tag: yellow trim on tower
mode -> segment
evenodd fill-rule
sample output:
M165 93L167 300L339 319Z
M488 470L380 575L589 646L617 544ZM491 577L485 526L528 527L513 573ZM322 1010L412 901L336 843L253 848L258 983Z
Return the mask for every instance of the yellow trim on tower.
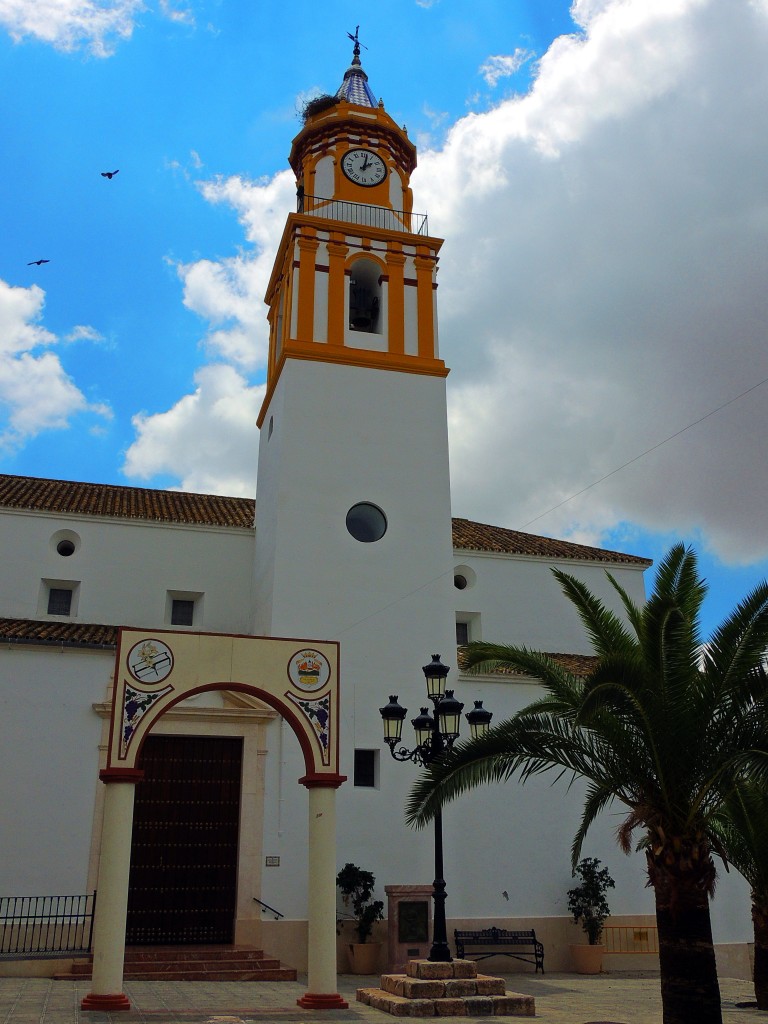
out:
M450 371L440 359L411 356L394 357L391 352L380 352L314 343L305 343L295 339L291 339L285 343L271 380L268 384L266 392L257 420L257 426L261 428L283 368L288 359L296 359L336 364L354 365L359 367L440 377L447 377Z
M388 274L388 320L387 327L389 351L394 355L402 355L405 350L405 331L404 270L406 259L398 243L393 243L392 248L386 253L386 259Z
M345 286L346 282L345 267L345 260L350 248L340 240L337 232L332 232L331 237L326 246L329 262L328 301L328 315L327 336L329 345L343 346L345 337Z
M303 233L297 240L297 247L299 251L299 263L298 274L299 282L297 328L297 335L300 340L312 341L314 334L315 267L316 263L316 254L320 244L314 235L314 229L303 228Z
M434 258L428 255L427 246L417 246L417 255L414 261L417 277L417 312L418 334L418 355L422 358L430 358L434 356L435 346L433 289L433 278L435 262Z

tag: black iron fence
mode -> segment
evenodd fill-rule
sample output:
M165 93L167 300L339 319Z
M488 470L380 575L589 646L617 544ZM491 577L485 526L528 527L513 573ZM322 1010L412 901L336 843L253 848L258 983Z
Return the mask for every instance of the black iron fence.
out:
M427 215L387 209L383 207L306 195L300 193L297 198L297 212L319 217L343 221L357 225L396 230L424 236L428 235L428 220Z
M36 896L0 897L0 960L67 957L89 953L91 946L96 892L84 895L70 896Z

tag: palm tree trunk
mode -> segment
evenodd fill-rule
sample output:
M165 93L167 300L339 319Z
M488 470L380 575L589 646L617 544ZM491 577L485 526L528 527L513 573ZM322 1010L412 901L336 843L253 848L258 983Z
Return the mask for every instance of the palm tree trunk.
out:
M754 987L758 1010L768 1010L768 905L764 902L755 900L753 895L752 915L754 930Z
M660 965L663 1024L722 1024L721 1002L712 937L708 896L703 880L698 871L676 869L670 870L657 859L653 864L649 855L649 875L655 891Z

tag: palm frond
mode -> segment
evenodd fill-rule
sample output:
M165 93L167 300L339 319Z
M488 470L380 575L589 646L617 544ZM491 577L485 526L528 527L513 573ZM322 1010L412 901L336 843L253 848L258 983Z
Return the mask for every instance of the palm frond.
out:
M581 679L564 668L562 664L546 654L533 651L524 646L501 645L479 642L472 642L465 646L462 659L465 670L470 674L488 674L504 670L509 670L538 679L550 693L557 695L566 702L574 702L579 699L583 684Z
M695 553L680 543L672 547L660 564L653 590L643 610L644 630L644 655L649 665L654 667L664 685L672 692L679 687L685 689L691 677L698 669L700 647L699 616L701 605L707 591L706 585L699 575Z
M608 609L601 600L592 593L583 581L554 567L551 572L560 585L562 591L575 607L598 656L621 649L629 651L636 647L636 642L615 613Z
M580 859L584 840L590 827L604 809L613 802L616 794L595 783L591 783L587 790L580 824L571 845L571 866L574 871Z
M483 784L505 780L510 777L521 764L523 756L514 743L510 746L510 723L506 722L497 726L485 736L459 744L425 769L414 784L406 804L406 822L415 827L423 827L431 821L444 804L451 801L467 790Z
M698 617L701 606L708 589L705 582L699 574L697 557L693 549L681 543L677 543L671 547L660 563L655 577L653 597L649 601L649 605L654 597L664 600L670 600L679 607L688 619L694 620Z
M742 875L754 891L764 897L768 894L768 789L745 779L741 781L712 817L711 827L714 836L723 850L727 859Z
M643 613L642 609L631 597L626 590L622 587L611 573L606 571L606 577L620 596L628 620L632 626L639 640L641 638L643 626Z
M752 590L717 628L702 652L703 671L706 677L716 679L720 686L741 688L745 685L758 686L754 697L759 698L766 676L762 671L768 649L768 582L763 581Z

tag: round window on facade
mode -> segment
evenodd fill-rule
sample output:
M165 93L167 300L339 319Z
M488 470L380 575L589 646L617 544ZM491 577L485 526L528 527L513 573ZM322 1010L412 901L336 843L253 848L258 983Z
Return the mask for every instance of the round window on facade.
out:
M349 509L346 518L346 527L352 537L362 543L372 543L381 539L387 531L387 520L381 509L374 505L365 502L356 504Z
M454 566L454 587L458 590L470 589L475 586L477 579L475 571L468 565L463 564Z
M50 539L51 548L61 557L70 557L78 551L81 542L78 534L74 531L65 529L56 532Z

